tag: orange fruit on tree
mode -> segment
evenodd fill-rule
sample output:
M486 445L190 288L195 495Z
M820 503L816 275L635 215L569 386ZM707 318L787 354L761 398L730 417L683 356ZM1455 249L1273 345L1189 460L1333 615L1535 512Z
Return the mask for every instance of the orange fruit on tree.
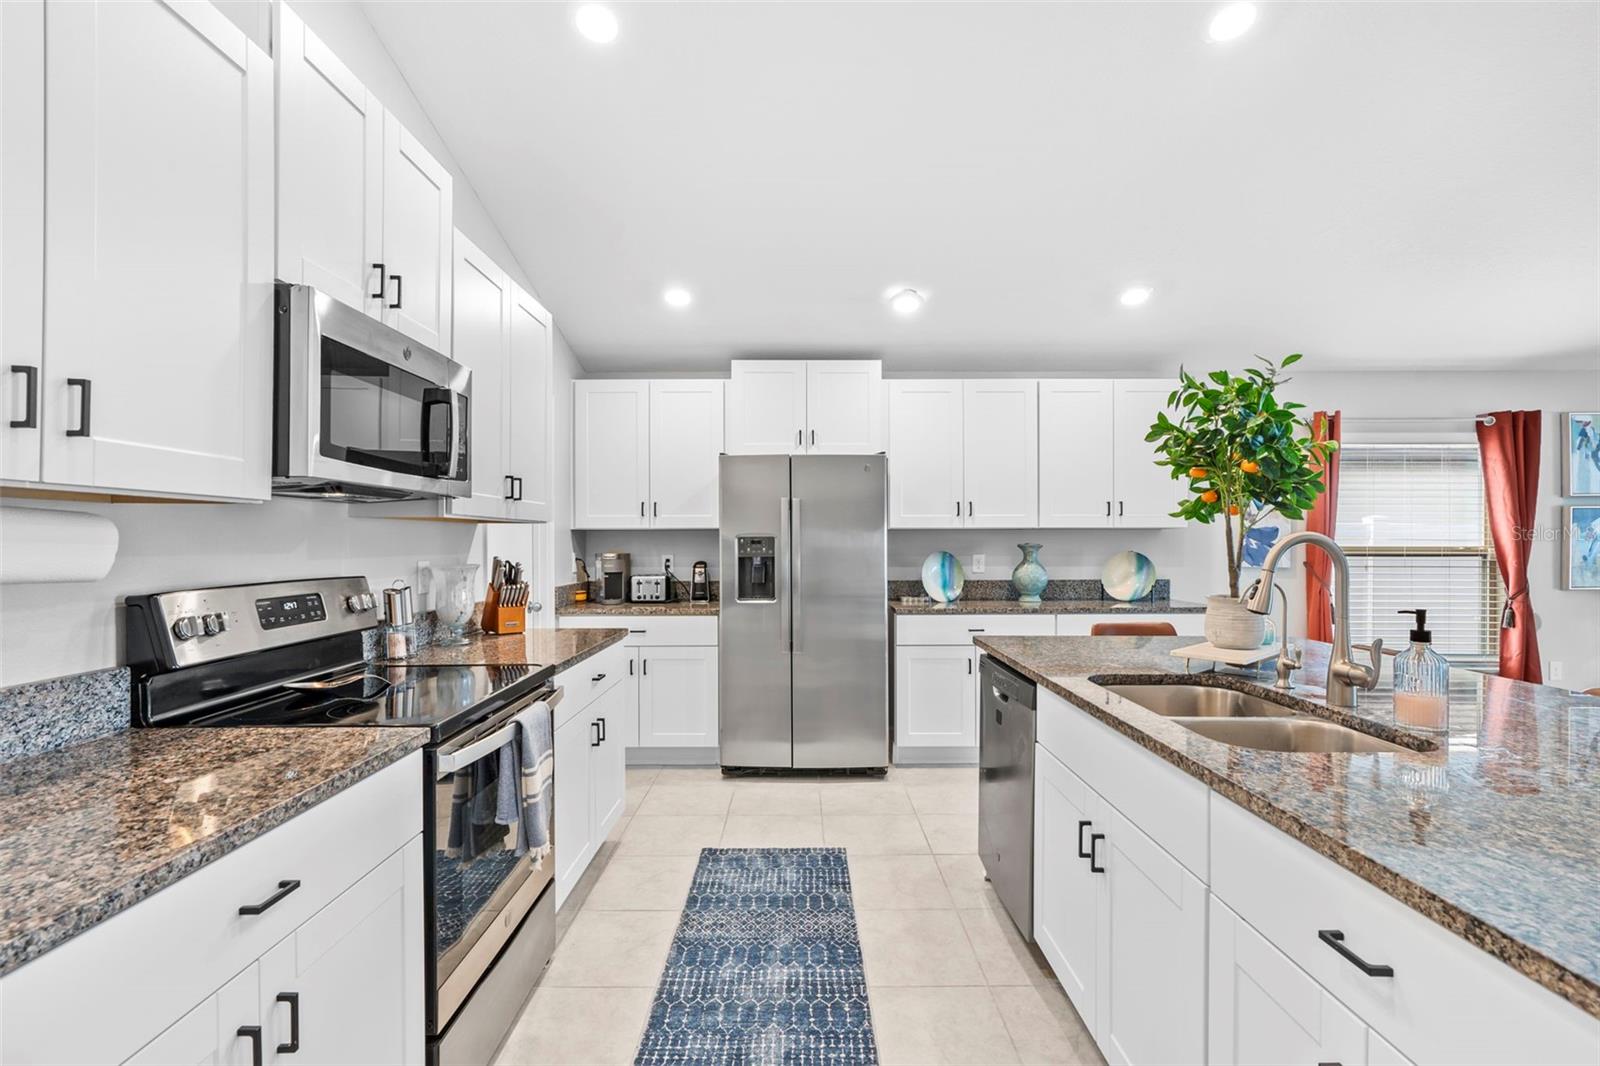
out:
M1205 467L1196 466L1190 468L1188 476L1193 479L1203 478L1207 476L1207 471Z
M1235 516L1239 514L1240 510L1239 505L1229 505L1227 511L1230 516Z
M1259 472L1260 468L1259 464L1253 460L1243 460L1239 465L1241 471L1247 474L1254 474Z
M1216 503L1220 497L1218 492L1212 488L1200 494L1200 498L1207 503Z

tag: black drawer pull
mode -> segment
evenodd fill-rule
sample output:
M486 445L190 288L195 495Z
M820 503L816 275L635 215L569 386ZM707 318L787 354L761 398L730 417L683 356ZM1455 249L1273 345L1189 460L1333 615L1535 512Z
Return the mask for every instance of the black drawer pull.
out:
M1083 858L1090 858L1090 852L1085 848L1084 835L1084 830L1092 825L1092 822L1088 820L1080 820L1078 823L1078 857Z
M249 1039L252 1045L251 1054L252 1066L262 1066L263 1058L262 1029L260 1025L247 1025L239 1027L236 1031L237 1037Z
M514 477L515 487L515 500L519 502L523 500L523 479L519 476Z
M603 671L591 678L592 683L598 683L604 679L607 675Z
M1370 964L1351 951L1343 942L1345 938L1341 930L1318 930L1318 938L1332 948L1345 959L1357 967L1366 975L1372 977L1394 977L1394 967L1384 964Z
M91 437L92 387L92 383L88 378L66 378L68 387L78 387L80 391L80 417L78 429L65 430L65 436L72 437Z
M275 1051L279 1054L291 1054L300 1051L300 1033L299 993L279 993L275 998L277 1002L288 1004L290 1009L290 1037L288 1042L278 1044Z
M506 489L503 498L507 500L515 500L515 480L513 476L508 474L503 476L506 483Z
M395 286L395 301L387 306L391 309L401 309L403 301L403 277L399 274L391 274L390 277Z
M10 428L38 428L38 367L30 365L14 364L9 368L12 373L22 375L24 379L25 399L25 411L23 419L9 421Z
M606 741L607 737L606 719L603 716L598 718L598 722L600 733L600 740L602 743Z
M1091 872L1100 873L1105 873L1105 867L1098 865L1097 852L1097 846L1099 841L1105 839L1104 834L1094 833L1090 835L1089 860Z
M241 906L237 912L241 915L252 916L261 914L268 910L301 886L301 882L297 880L279 880L278 885L278 890L261 903Z
M386 272L386 264L382 262L376 262L371 265L378 275L379 291L368 295L372 299L382 300L386 298L384 280L384 276Z
M595 747L600 746L602 739L600 726L598 721L591 721L591 730L592 738L590 746Z

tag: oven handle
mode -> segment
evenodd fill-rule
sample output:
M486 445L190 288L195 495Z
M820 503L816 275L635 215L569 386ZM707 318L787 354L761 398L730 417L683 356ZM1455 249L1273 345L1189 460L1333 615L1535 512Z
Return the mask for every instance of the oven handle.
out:
M455 773L516 738L519 717L532 707L542 704L552 711L563 700L564 688L556 687L547 695L518 710L505 725L482 738L469 743L455 751L441 752L436 756L436 771L441 774Z

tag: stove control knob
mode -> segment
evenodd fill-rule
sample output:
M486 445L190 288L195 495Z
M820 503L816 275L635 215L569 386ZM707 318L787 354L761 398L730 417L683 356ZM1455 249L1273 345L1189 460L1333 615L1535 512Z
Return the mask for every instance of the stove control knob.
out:
M201 620L204 633L208 636L215 636L226 630L226 621L225 616L219 613L209 613L202 616Z
M187 641L194 638L198 631L195 616L181 616L172 623L172 632L178 641Z
M375 607L376 603L375 597L370 593L360 593L351 595L346 598L346 603L349 610L356 613L371 610Z

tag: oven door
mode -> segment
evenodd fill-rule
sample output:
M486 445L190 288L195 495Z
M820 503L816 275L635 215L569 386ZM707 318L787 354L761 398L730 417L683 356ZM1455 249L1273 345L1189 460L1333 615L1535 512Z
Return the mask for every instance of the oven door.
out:
M278 293L277 379L275 385L274 475L280 489L322 483L386 489L391 496L470 494L471 371L439 353L308 286L279 284Z
M536 814L542 823L533 835L544 847L518 852L525 809L520 791L505 773L520 774L518 720L530 714L540 722L533 731L549 740L549 750L540 753L546 780L553 771L553 708L561 699L562 689L546 686L463 734L440 745L431 758L430 854L427 867L433 994L429 1012L430 1033L442 1033L554 876L553 790L547 790Z

